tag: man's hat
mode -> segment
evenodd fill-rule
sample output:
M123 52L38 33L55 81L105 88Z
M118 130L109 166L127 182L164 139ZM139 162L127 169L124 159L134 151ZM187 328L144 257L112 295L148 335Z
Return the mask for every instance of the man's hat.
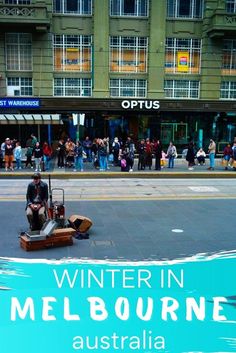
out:
M32 179L41 179L41 174L38 172L37 172L32 175Z

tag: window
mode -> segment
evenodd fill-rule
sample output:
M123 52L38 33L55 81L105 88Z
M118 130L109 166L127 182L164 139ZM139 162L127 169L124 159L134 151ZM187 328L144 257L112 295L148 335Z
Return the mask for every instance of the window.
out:
M141 37L110 37L110 71L115 72L129 72L142 73L147 71L147 45L148 41L147 38Z
M87 36L79 35L81 36L73 35L54 35L53 39L54 43L53 42L54 52L54 69L57 71L68 71L91 72L91 36Z
M167 0L167 16L171 18L202 18L203 12L203 0Z
M113 97L146 97L146 80L140 79L141 80L131 79L110 79L110 96Z
M196 74L200 72L201 45L201 39L187 39L167 38L166 41L165 64L165 72L170 73L183 73L183 72L191 74Z
M223 41L223 49L222 68L222 74L225 75L236 75L236 40L227 40L227 39Z
M7 95L10 96L31 96L33 95L32 82L32 78L22 78L12 77L8 77L7 80Z
M24 5L29 5L31 4L31 0L5 0L4 2L5 4L9 4Z
M148 0L110 0L110 15L113 16L140 16L147 17L148 15Z
M236 0L226 0L226 11L229 13L236 13Z
M54 96L71 96L86 97L90 97L91 95L92 88L91 79L85 78L55 78L54 81Z
M6 66L7 70L16 71L32 71L32 41L31 34L25 33L7 33L5 37L6 55Z
M236 99L236 81L223 81L221 84L220 98L225 99Z
M165 97L168 98L187 98L198 99L199 97L199 81L181 80L165 80L164 85Z
M55 13L59 13L66 14L66 13L78 15L91 15L92 13L92 0L53 0L53 12Z

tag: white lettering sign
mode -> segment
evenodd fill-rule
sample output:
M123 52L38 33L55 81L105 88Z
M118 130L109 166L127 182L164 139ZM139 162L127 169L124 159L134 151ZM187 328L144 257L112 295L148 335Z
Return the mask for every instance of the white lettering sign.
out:
M133 108L145 109L149 110L152 109L156 110L160 108L160 104L159 101L155 100L123 100L121 103L122 108L125 109L135 109Z

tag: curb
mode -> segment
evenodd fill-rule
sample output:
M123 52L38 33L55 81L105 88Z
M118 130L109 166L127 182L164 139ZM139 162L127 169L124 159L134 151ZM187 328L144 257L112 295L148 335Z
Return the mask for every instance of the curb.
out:
M195 178L200 179L204 178L207 179L215 179L220 178L225 179L236 178L236 174L234 171L230 171L224 172L225 171L213 172L176 172L131 172L133 173L125 172L81 172L75 173L66 172L62 173L58 172L52 172L50 173L46 172L42 172L42 178L47 178L50 174L53 178L60 179L110 179L124 178L131 179L135 178L152 179L178 179L182 178L191 179ZM31 172L27 172L21 173L17 172L11 173L4 173L0 172L0 179L27 179L31 177L33 173Z

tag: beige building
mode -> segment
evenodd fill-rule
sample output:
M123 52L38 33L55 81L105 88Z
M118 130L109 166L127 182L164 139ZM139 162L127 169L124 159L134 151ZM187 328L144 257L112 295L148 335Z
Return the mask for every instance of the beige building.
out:
M80 128L80 138L87 134L92 137L109 135L112 139L117 135L123 138L130 134L137 140L143 137L160 138L165 146L171 139L181 149L190 139L201 145L207 145L211 136L218 142L218 151L236 135L236 0L44 0L0 0L0 139L8 135L24 140L32 131L40 135L41 139L57 139L62 133L70 135L75 138L77 127L73 125L72 114L85 114L85 123Z

